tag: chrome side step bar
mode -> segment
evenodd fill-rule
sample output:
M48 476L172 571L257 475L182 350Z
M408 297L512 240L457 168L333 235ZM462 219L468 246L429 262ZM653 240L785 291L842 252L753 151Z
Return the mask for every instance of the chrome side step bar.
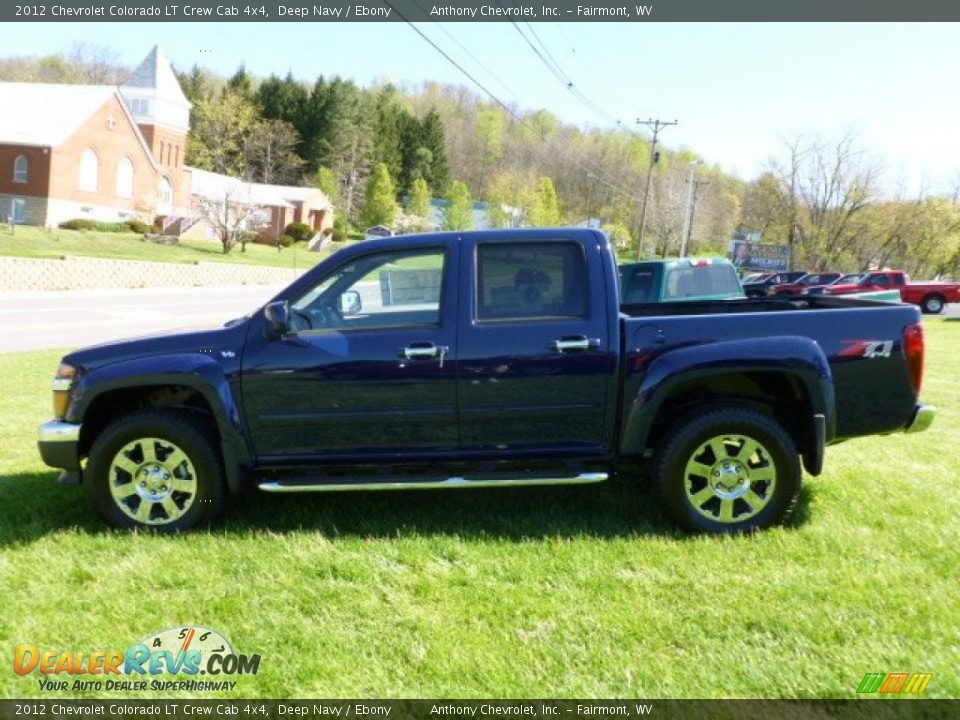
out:
M545 477L502 479L470 479L462 477L453 477L435 481L387 481L332 483L292 483L281 481L264 482L259 484L259 489L268 492L283 493L355 491L372 490L461 489L481 488L587 484L603 482L609 478L606 472L590 472L568 477Z

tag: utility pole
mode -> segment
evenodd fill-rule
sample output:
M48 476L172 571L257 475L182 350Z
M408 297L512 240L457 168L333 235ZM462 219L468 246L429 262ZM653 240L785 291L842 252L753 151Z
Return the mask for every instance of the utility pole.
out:
M659 161L659 153L657 149L659 132L662 128L679 124L677 120L671 121L663 121L659 119L649 119L645 121L637 119L636 123L639 125L645 125L653 129L651 148L651 156L647 174L644 193L641 210L641 215L640 228L638 242L638 260L643 260L643 245L649 194L653 168L655 164Z
M703 163L702 159L690 163L690 173L688 181L688 192L685 216L685 220L681 243L680 253L680 257L685 257L688 255L693 224L693 219L699 186L708 184L697 179L696 172Z

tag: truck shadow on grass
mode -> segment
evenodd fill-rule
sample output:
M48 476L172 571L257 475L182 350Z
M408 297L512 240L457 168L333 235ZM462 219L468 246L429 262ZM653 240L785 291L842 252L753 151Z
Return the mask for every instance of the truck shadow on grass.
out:
M617 478L595 486L392 492L358 492L277 496L255 491L230 499L227 511L213 529L229 537L257 532L317 532L327 536L400 537L407 535L453 535L464 538L498 538L516 541L552 537L619 538L661 536L681 540L692 537L681 532L664 516L646 483L632 478ZM0 546L28 543L58 531L72 530L87 534L112 532L91 507L84 488L59 485L51 473L41 472L0 476ZM808 522L815 488L805 485L788 527L797 528Z

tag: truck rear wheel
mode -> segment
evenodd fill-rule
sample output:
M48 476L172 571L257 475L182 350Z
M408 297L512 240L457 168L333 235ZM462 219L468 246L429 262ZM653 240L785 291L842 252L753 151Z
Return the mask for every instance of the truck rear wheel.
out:
M182 531L213 521L223 509L224 491L220 459L206 426L188 414L158 408L139 411L120 418L105 429L91 449L85 476L93 504L104 518L117 527L146 529L169 533Z
M664 506L681 527L690 531L716 533L739 533L768 527L784 521L792 511L799 495L802 472L795 444L788 433L776 421L757 411L736 406L727 406L703 411L689 416L677 423L667 435L668 440L655 461L653 479Z
M931 314L938 314L942 312L944 308L945 302L943 297L937 294L932 294L925 297L922 302L922 309L924 313Z

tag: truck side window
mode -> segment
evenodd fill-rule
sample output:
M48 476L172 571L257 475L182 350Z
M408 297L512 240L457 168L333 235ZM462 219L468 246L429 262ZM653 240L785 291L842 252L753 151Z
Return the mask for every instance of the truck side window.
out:
M358 329L391 328L410 326L439 325L441 288L445 255L441 248L383 252L359 258L334 272L290 305L297 330L324 329Z
M585 317L587 313L585 260L580 244L566 241L553 242L480 244L477 251L477 319L481 321L540 318Z
M629 275L625 283L623 304L638 304L651 302L655 299L651 297L654 287L654 274L652 270L639 270L639 269Z
M889 287L890 281L888 276L884 275L876 275L871 278L871 284L879 286Z

